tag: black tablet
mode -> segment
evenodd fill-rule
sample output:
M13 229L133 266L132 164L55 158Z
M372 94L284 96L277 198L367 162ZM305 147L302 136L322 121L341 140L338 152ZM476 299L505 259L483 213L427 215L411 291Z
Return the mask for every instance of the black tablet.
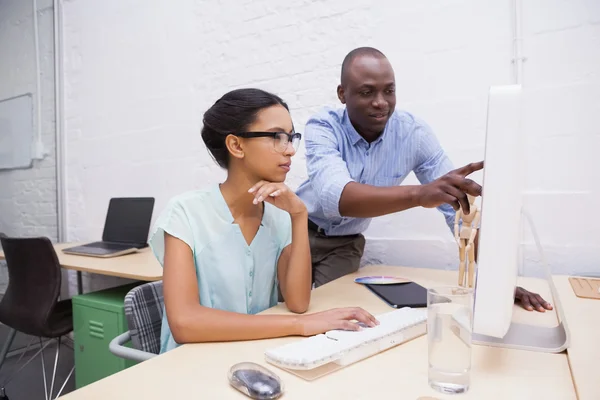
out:
M387 284L365 284L365 286L384 301L394 308L410 307L414 308L427 307L427 289L413 282L405 282L407 283Z

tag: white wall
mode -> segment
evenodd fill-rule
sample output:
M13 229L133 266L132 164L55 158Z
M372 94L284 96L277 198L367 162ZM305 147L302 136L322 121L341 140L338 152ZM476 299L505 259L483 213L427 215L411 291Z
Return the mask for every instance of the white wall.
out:
M524 43L526 60L523 83L531 91L527 103L526 131L528 135L530 162L526 175L529 195L526 200L546 248L548 260L556 270L600 273L600 215L596 211L600 194L600 160L596 152L600 149L600 32L600 2L594 0L570 2L556 0L523 1L524 23Z
M42 160L34 160L33 168L14 170L0 170L0 232L16 236L46 236L53 240L57 239L54 117L54 85L52 0L38 0L38 21L40 56L42 106L42 137L43 147L49 154ZM1 0L0 5L0 100L9 98L31 92L33 99L35 132L37 132L37 108L36 71L32 3L28 1L10 0ZM8 282L5 270L0 277L0 293Z
M33 168L17 170L0 170L0 230L8 234L21 235L45 235L53 239L57 238L54 136L54 88L53 33L51 0L39 1L38 2L38 21L40 57L42 106L42 137L44 148L50 154L41 161L34 161ZM36 75L33 18L31 1L3 0L0 4L0 78L0 100L31 92L34 100L34 125L37 133Z
M395 67L398 90L398 106L427 120L457 166L483 157L487 93L488 86L513 83L511 1L486 2L471 0L441 2L385 1L374 7L366 0L307 1L295 3L275 1L199 1L117 0L95 1L70 0L64 3L67 165L69 240L97 239L101 235L108 198L115 196L156 196L155 218L172 195L223 179L224 173L213 163L200 139L202 113L223 93L237 87L255 86L276 92L290 104L295 125L300 132L309 116L324 105L335 105L340 64L345 54L354 47L369 45L383 50ZM600 186L600 171L594 150L600 148L598 114L600 103L600 3L594 0L562 1L526 1L523 7L524 85L533 94L528 101L527 131L531 154L527 176L529 200L553 269L563 272L600 270L600 218L593 208ZM417 209L377 219L369 230L365 261L443 268L457 267L456 245L440 214L434 210ZM306 176L303 152L299 152L289 176L289 185L295 188Z

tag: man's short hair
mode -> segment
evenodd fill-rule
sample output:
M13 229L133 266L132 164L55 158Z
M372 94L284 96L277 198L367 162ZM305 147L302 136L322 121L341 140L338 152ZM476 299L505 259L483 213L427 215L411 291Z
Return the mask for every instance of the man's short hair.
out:
M367 55L382 58L386 58L386 56L380 51L374 48L370 47L359 47L349 52L345 57L342 63L341 74L340 79L343 85L345 73L355 59L358 57Z

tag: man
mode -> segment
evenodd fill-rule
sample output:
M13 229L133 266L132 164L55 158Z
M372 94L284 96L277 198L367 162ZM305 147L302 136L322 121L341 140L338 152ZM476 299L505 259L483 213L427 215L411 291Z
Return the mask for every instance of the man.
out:
M437 208L442 212L449 227L453 229L455 211L461 207L469 213L468 195L481 196L481 186L466 176L483 168L483 161L454 169L429 126L407 112L396 110L395 79L393 68L383 53L369 46L351 50L342 63L341 82L337 89L338 99L347 107L337 110L326 110L309 119L305 129L305 138L308 178L298 189L297 193L307 206L309 214L309 231L313 268L313 279L316 287L342 276L358 270L366 241L362 234L368 227L372 218L416 207ZM515 296L525 309L543 311L553 307L538 295L518 287ZM422 185L398 186L412 170Z

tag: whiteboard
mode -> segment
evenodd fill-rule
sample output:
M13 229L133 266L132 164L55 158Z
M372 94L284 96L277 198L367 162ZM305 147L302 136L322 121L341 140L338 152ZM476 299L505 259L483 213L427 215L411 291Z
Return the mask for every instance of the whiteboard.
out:
M29 93L24 95L2 100L0 100L0 169L29 168L32 164L32 149L34 135L33 116L33 108L32 95Z

